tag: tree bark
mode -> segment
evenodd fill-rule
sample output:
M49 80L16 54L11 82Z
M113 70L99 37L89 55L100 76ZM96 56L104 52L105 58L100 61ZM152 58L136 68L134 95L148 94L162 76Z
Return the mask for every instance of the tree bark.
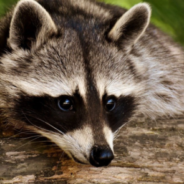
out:
M140 118L136 122L132 122L122 129L115 141L115 158L108 167L97 168L87 165L81 165L74 162L70 159L59 149L55 146L38 141L31 142L22 138L7 138L6 131L1 131L0 146L0 184L34 184L32 183L40 184L100 184L106 183L111 184L171 184L184 184L184 118L179 118L175 119L154 121L146 120Z

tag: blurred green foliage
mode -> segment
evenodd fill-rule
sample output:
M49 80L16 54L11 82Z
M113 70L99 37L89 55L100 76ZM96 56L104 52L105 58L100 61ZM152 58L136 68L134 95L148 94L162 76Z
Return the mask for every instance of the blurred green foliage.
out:
M0 0L0 16L4 15L12 6L12 4L14 4L19 0Z
M183 34L184 26L184 0L104 0L105 2L118 5L124 7L129 8L136 4L140 2L147 2L151 5L152 9L152 17L151 22L165 32L172 36L176 41L182 43L180 44L184 45L184 32Z
M152 17L151 22L161 29L165 32L172 36L176 41L182 43L180 44L184 45L184 32L183 34L184 26L184 0L134 0L101 0L108 3L118 5L127 8L129 8L134 5L138 3L143 1L147 2L151 5L152 9ZM6 11L8 11L11 6L11 4L13 4L18 0L0 0L0 13L1 17Z

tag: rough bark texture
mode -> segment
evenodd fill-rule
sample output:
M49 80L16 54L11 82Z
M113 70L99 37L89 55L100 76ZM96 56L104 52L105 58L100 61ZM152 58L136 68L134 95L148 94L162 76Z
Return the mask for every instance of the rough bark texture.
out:
M56 147L35 141L31 142L22 138L0 138L0 183L3 184L21 183L26 184L31 184L35 183L40 184L80 184L101 184L105 183L114 184L176 184L184 183L184 119L178 118L179 119L152 121L139 119L137 122L132 122L122 129L118 137L115 141L115 159L110 166L103 168L95 168L91 166L78 164L69 159L63 152ZM3 130L0 134L8 136Z

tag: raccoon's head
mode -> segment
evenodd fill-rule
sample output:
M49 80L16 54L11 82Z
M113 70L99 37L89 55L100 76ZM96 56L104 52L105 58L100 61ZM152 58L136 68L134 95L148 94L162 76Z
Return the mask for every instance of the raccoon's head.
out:
M104 8L100 5L90 2L84 1L82 5L73 5L74 2L64 1L57 11L48 12L43 6L32 0L22 0L17 5L14 10L11 22L8 43L10 51L5 54L1 57L1 64L0 75L2 82L0 87L4 89L2 105L3 112L10 122L14 124L34 131L48 138L55 143L77 162L84 163L90 163L95 166L105 166L109 164L114 157L113 144L113 140L117 131L133 116L137 103L137 97L142 89L142 84L138 82L135 75L134 64L129 58L127 54L135 43L144 32L149 22L150 12L150 8L146 3L138 4L121 16L114 18L110 9ZM85 3L89 4L92 8L85 8Z

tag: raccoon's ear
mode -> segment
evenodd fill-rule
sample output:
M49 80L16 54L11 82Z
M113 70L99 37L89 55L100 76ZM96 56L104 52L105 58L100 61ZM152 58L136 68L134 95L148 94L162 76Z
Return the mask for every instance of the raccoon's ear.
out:
M137 42L137 41L145 31L150 21L151 10L150 6L146 3L140 3L134 6L119 18L119 19L115 24L114 26L110 31L108 35L108 37L111 41L116 42L121 44L124 49L129 50L133 44Z
M36 1L32 0L21 0L17 5L14 10L10 26L10 29L8 42L9 46L13 49L22 48L27 49L31 49L33 45L33 44L37 47L39 46L47 40L48 36L49 36L57 32L57 29L51 17L45 9L39 4Z

